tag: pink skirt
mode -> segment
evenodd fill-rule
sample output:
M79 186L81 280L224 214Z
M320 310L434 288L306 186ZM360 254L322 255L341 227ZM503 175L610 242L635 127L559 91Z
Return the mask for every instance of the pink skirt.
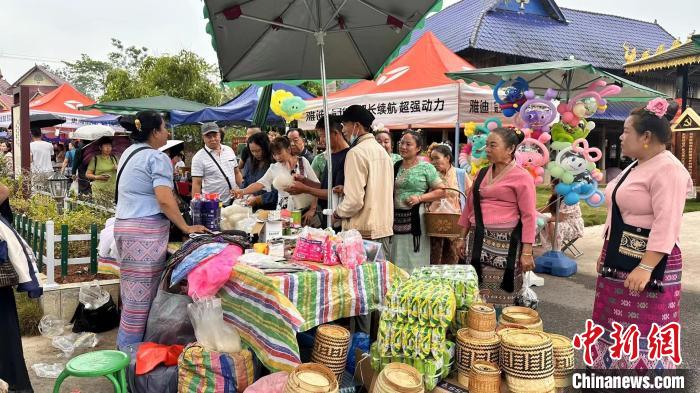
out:
M673 369L677 367L669 357L663 357L658 360L648 360L648 344L647 337L654 322L662 327L672 322L680 323L680 305L682 258L680 249L676 246L668 257L665 274L663 279L664 293L646 290L640 293L631 293L624 285L626 273L615 278L611 278L599 276L596 283L596 293L592 318L595 323L603 327L605 331L595 344L592 352L594 369L629 369L644 370ZM612 358L608 349L615 343L610 335L613 331L612 322L620 323L625 329L632 324L636 324L640 331L639 348L639 357L634 361L630 361L629 357L624 353L619 361ZM603 247L600 260L605 260L607 241Z

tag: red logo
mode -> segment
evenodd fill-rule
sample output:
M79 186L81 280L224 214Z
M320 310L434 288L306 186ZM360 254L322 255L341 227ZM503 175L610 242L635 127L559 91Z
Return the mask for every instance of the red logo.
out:
M665 356L669 357L676 365L680 364L682 360L680 352L680 326L677 322L673 322L661 327L657 323L652 323L652 327L647 337L649 344L649 352L648 356L650 360L658 360Z
M609 349L611 358L617 360L621 359L623 353L629 357L629 360L636 360L639 356L639 343L640 331L636 324L629 325L627 329L624 329L622 325L616 322L611 322L614 330L610 337L614 340L614 344Z
M590 318L586 322L586 330L584 333L575 335L572 343L573 347L584 352L584 362L589 367L593 365L593 361L591 351L592 347L604 331L603 327L594 323Z

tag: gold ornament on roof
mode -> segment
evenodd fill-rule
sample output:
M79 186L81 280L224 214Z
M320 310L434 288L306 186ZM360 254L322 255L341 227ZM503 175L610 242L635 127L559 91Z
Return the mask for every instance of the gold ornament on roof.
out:
M695 34L695 30L693 30L693 32L688 35L687 38L686 43L692 41L692 38Z
M630 63L635 61L636 59L636 48L630 48L628 44L625 42L622 46L625 50L624 58L625 58L626 63Z
M646 59L650 57L650 50L648 49L642 53L640 60Z
M674 49L682 45L680 38L676 38L678 39L674 39L674 41L672 43L670 48L673 49Z
M657 55L664 52L665 50L665 46L664 44L660 44L657 48L655 54L656 55Z

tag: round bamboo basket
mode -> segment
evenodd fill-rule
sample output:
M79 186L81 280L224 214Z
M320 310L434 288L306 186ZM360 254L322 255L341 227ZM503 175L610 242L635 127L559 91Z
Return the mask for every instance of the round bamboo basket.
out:
M338 383L333 372L324 365L315 363L306 363L298 366L288 377L284 392L287 393L337 393L339 389Z
M537 311L531 309L526 307L515 306L511 306L503 309L499 322L499 323L504 324L508 323L521 325L529 329L543 331L543 323Z
M483 331L475 330L471 328L466 328L468 332L469 335L474 338L484 339L488 339L492 338L496 335L496 331Z
M335 325L322 325L317 329L311 359L312 362L322 364L326 366L335 374L338 381L342 378L347 360L351 337L349 331L342 327Z
M457 333L456 358L455 362L460 373L459 377L463 380L461 383L468 388L468 381L471 370L472 364L477 361L484 361L498 364L499 360L500 338L495 335L491 338L483 339L470 336L467 329L462 329Z
M497 324L496 321L496 315L495 310L492 306L481 303L479 304L474 304L469 307L469 311L467 317L467 327L475 331L486 332L494 332Z
M470 378L469 377L469 373L465 373L461 371L458 371L458 383L463 386L463 387L468 389L469 387L469 382Z
M497 364L483 361L477 361L472 364L471 372L469 376L468 387L469 393L500 393L501 372Z
M553 344L553 352L554 370L555 386L558 388L570 387L572 383L572 377L574 366L574 350L570 339L567 337L555 334L549 334Z
M379 374L372 393L424 393L423 376L413 367L402 363L390 363Z
M449 238L458 238L461 234L463 228L458 223L462 213L442 213L428 212L426 211L424 216L426 231L428 237ZM446 188L446 190L458 192L466 198L466 195L460 190L452 188Z
M500 359L500 365L505 373L509 389L513 392L522 393L550 391L555 388L554 375L553 350L552 339L545 333L539 331L527 329L517 329L502 336Z
M521 325L517 324L506 323L504 325L503 323L497 326L496 330L496 334L500 337L502 338L504 334L509 334L507 333L514 330L518 330L527 329L527 328Z

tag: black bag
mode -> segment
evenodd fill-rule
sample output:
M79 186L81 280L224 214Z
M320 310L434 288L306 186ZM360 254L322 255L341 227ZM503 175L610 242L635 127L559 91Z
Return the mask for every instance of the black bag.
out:
M114 329L119 325L120 317L118 309L111 296L109 301L95 310L90 310L85 308L84 304L79 303L73 316L70 322L73 324L72 332L77 333L85 332L102 333Z

